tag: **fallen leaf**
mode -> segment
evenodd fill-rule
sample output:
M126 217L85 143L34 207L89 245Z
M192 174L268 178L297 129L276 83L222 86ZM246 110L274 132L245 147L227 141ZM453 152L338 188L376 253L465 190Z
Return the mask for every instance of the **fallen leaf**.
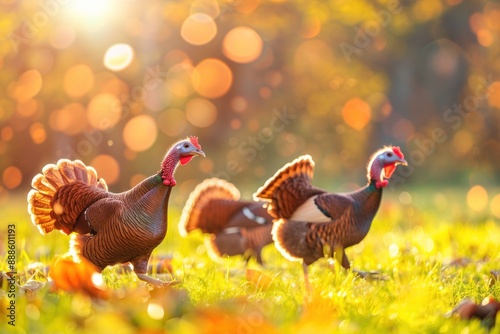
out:
M259 287L263 289L268 289L272 283L272 279L267 275L258 270L252 269L247 269L246 272L246 276L247 280L253 283Z
M81 292L91 297L95 297L105 299L109 297L109 292L105 285L101 274L93 264L84 258L82 258L80 262L74 262L71 256L63 256L63 257L56 259L49 272L49 276L53 281L53 286L55 290L61 290L69 292Z
M448 315L456 315L462 319L469 320L475 318L480 319L483 326L490 329L494 327L497 313L500 309L500 303L496 299L491 296L484 298L480 306L469 299L464 300L455 307Z
M20 286L19 285L19 289L25 292L35 292L42 288L46 283L34 280L28 280L24 285Z

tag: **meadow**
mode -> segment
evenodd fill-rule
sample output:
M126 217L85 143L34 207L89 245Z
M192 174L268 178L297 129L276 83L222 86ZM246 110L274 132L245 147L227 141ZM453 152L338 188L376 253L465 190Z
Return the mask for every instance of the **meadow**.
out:
M482 213L472 212L468 206L464 189L442 189L446 190L388 191L368 235L363 242L347 251L355 269L378 271L380 279L361 279L352 272L343 270L332 259L322 259L309 267L313 290L310 294L305 290L300 263L287 261L271 244L262 251L266 267L261 267L252 259L247 266L241 256L213 261L207 253L202 233L196 233L185 238L179 236L177 224L181 208L170 206L168 235L155 251L151 260L153 275L165 280L177 280L181 283L173 287L161 289L152 288L117 266L105 269L102 274L108 293L104 299L81 291L54 291L47 279L53 260L67 251L68 238L58 232L43 236L30 224L23 195L12 199L2 213L1 240L7 240L7 224L15 224L17 254L16 327L7 325L7 283L4 278L0 293L2 333L139 333L143 334L174 333L331 333L487 333L487 327L478 320L465 321L448 313L466 297L478 303L486 297L500 298L500 284L495 274L500 268L500 225L488 206ZM8 271L6 248L1 248L0 271ZM157 274L161 260L171 273ZM500 333L500 324L489 332ZM165 263L165 256L172 258Z

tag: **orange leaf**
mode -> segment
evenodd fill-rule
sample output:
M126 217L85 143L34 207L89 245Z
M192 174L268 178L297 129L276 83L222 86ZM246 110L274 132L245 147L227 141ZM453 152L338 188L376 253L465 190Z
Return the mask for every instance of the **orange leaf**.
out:
M74 262L71 256L64 256L55 260L49 273L49 277L53 280L55 289L70 292L80 292L92 297L102 298L105 299L109 297L109 293L96 266L84 258L81 258L80 262Z
M246 277L248 281L252 282L262 289L268 289L272 282L272 280L269 276L265 274L260 271L252 269L247 269L246 272Z

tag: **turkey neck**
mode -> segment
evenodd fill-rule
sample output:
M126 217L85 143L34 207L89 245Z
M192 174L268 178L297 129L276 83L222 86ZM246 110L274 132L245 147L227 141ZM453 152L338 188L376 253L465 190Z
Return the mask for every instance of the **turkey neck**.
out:
M376 188L376 180L370 180L370 183L361 189L355 192L350 194L350 195L354 200L355 205L354 208L356 215L361 219L357 219L355 223L366 233L367 233L371 225L373 219L377 212L381 202L382 194L382 188Z
M163 180L160 174L156 174L147 178L137 185L134 188L123 194L124 198L124 202L132 207L137 206L147 215L153 217L160 211L163 218L166 216L169 197L172 187L163 185ZM163 210L158 210L162 208Z

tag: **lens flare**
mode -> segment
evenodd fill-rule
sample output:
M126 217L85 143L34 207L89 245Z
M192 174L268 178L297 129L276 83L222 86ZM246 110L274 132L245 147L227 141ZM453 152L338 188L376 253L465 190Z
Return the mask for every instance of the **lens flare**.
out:
M104 58L104 63L105 67L113 71L120 71L124 69L129 66L132 61L134 56L134 52L131 46L123 43L119 43L111 46L106 52Z

